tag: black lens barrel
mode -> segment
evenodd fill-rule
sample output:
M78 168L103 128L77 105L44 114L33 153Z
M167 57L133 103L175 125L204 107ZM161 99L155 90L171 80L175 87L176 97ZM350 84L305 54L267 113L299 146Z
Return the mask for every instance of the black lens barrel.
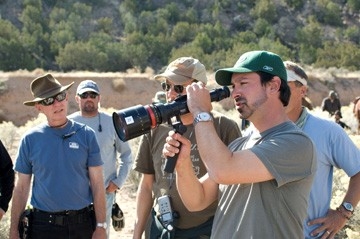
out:
M184 95L179 97L172 102L163 104L159 103L144 106L140 105L127 108L113 113L112 117L114 126L118 136L122 141L126 141L142 135L149 132L152 128L156 128L160 124L169 122L172 117L181 115L185 114L189 112L187 105L187 99L186 95ZM230 96L230 91L228 87L224 86L223 87L214 89L210 91L210 97L212 102L216 101L220 101Z

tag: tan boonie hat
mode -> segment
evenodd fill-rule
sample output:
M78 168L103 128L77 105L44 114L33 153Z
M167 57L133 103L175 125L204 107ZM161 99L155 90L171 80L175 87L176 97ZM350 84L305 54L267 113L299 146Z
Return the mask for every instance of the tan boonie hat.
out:
M197 59L190 57L180 57L169 64L164 73L154 76L155 80L164 81L168 79L175 84L180 85L185 83L192 79L203 82L205 85L207 82L206 69L204 65Z
M34 99L30 101L25 101L23 104L27 106L34 106L36 102L39 102L45 99L56 95L61 92L70 88L74 83L74 82L70 83L69 85L63 86L61 85L59 81L54 78L51 74L47 74L42 76L41 76L33 80L30 85L31 92L34 97Z

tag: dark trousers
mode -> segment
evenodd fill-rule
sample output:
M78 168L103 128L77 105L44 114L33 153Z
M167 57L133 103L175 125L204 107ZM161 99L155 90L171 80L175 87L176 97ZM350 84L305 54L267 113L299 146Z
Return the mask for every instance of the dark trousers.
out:
M91 239L95 228L95 215L93 210L82 209L77 212L76 211L69 214L55 214L39 211L34 211L33 216L31 235L31 239Z
M196 227L191 228L187 229L174 228L174 230L170 231L166 230L161 223L156 215L156 213L153 209L152 213L153 219L151 224L150 235L150 239L206 239L210 238L211 234L212 225L213 221L213 217L204 223Z

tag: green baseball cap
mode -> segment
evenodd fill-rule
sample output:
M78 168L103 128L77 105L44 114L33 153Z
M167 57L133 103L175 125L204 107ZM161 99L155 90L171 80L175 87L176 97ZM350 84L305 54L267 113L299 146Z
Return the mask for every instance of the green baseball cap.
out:
M259 71L267 73L280 77L282 80L287 81L287 73L282 59L278 55L271 52L265 51L252 51L242 54L236 63L233 68L226 68L220 69L216 71L215 76L216 82L220 85L231 85L231 78L233 73L246 73L255 72Z

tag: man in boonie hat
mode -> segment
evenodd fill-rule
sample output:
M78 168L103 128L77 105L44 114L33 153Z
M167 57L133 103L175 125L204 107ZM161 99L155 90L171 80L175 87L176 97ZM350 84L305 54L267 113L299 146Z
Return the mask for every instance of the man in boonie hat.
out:
M164 72L154 77L155 79L160 81L170 79L173 83L178 84L183 84L191 80L195 80L203 82L206 86L207 81L206 70L205 66L198 60L192 57L180 57L169 64Z
M178 194L176 185L171 182L172 177L168 173L164 172L165 162L162 152L162 148L166 137L172 128L169 125L161 124L150 133L142 136L139 147L139 150L135 158L134 169L142 174L137 195L137 217L135 221L134 235L134 239L140 239L145 229L149 213L152 211L150 238L195 238L210 238L213 219L216 207L215 203L205 208L200 212L189 212L185 207ZM155 80L160 81L168 102L171 102L181 95L186 95L186 87L196 81L206 86L207 81L206 68L199 60L192 57L180 57L169 64L163 73L155 76ZM219 134L220 139L227 145L234 139L241 135L236 122L215 111L211 111L205 117L214 124ZM189 140L192 146L191 155L193 157L190 164L194 167L196 177L202 177L206 172L206 168L202 161L197 149L194 130L194 119L192 114L188 113L180 116L181 122L187 129L184 134ZM169 221L159 221L160 210L159 205L158 198L165 195L170 196L172 210L180 216L169 223ZM170 226L174 229L169 230Z
M176 165L176 179L181 198L189 211L199 211L218 200L218 208L215 215L211 238L290 238L303 239L303 228L302 224L305 219L307 211L307 201L316 167L315 151L311 140L293 123L286 116L285 107L288 103L290 94L285 67L281 58L276 54L266 51L251 51L243 54L233 67L220 69L215 74L216 81L221 85L232 85L232 95L235 105L242 119L247 119L253 123L255 130L249 136L236 139L229 145L222 143L219 139L213 124L207 120L200 121L195 125L196 144L209 173L200 180L193 177L193 168L188 162L191 158L189 154L191 146L185 137L177 133L170 133L163 148L164 157L172 157L175 153L179 156ZM187 90L187 104L191 113L194 117L208 113L211 109L209 91L200 84L192 84Z
M199 60L192 57L180 57L169 64L164 72L160 74L154 76L154 79L161 82L161 86L167 97L167 100L171 102L176 98L181 95L186 94L185 88L193 82L201 82L206 86L207 82L206 68Z
M32 95L33 95L34 99L29 101L25 101L24 104L25 105L29 106L33 106L37 103L39 103L43 100L47 98L55 96L61 92L62 92L69 89L74 83L74 82L64 86L60 84L61 83L50 74L46 74L46 75L41 76L33 80L30 85Z
M33 208L31 215L30 226L28 238L52 238L56 239L69 238L92 238L93 234L97 238L106 238L105 203L105 192L103 180L103 171L100 150L94 131L84 125L71 120L67 119L68 97L66 91L71 87L73 83L64 86L50 74L46 74L33 80L29 86L35 99L23 103L28 106L35 106L38 111L46 116L47 121L29 130L21 139L15 166L18 177L14 190L11 213L10 238L19 238L19 231L24 232L23 224L19 224L20 218L25 209L31 187L32 191L30 203ZM95 230L93 226L93 221L97 222Z

